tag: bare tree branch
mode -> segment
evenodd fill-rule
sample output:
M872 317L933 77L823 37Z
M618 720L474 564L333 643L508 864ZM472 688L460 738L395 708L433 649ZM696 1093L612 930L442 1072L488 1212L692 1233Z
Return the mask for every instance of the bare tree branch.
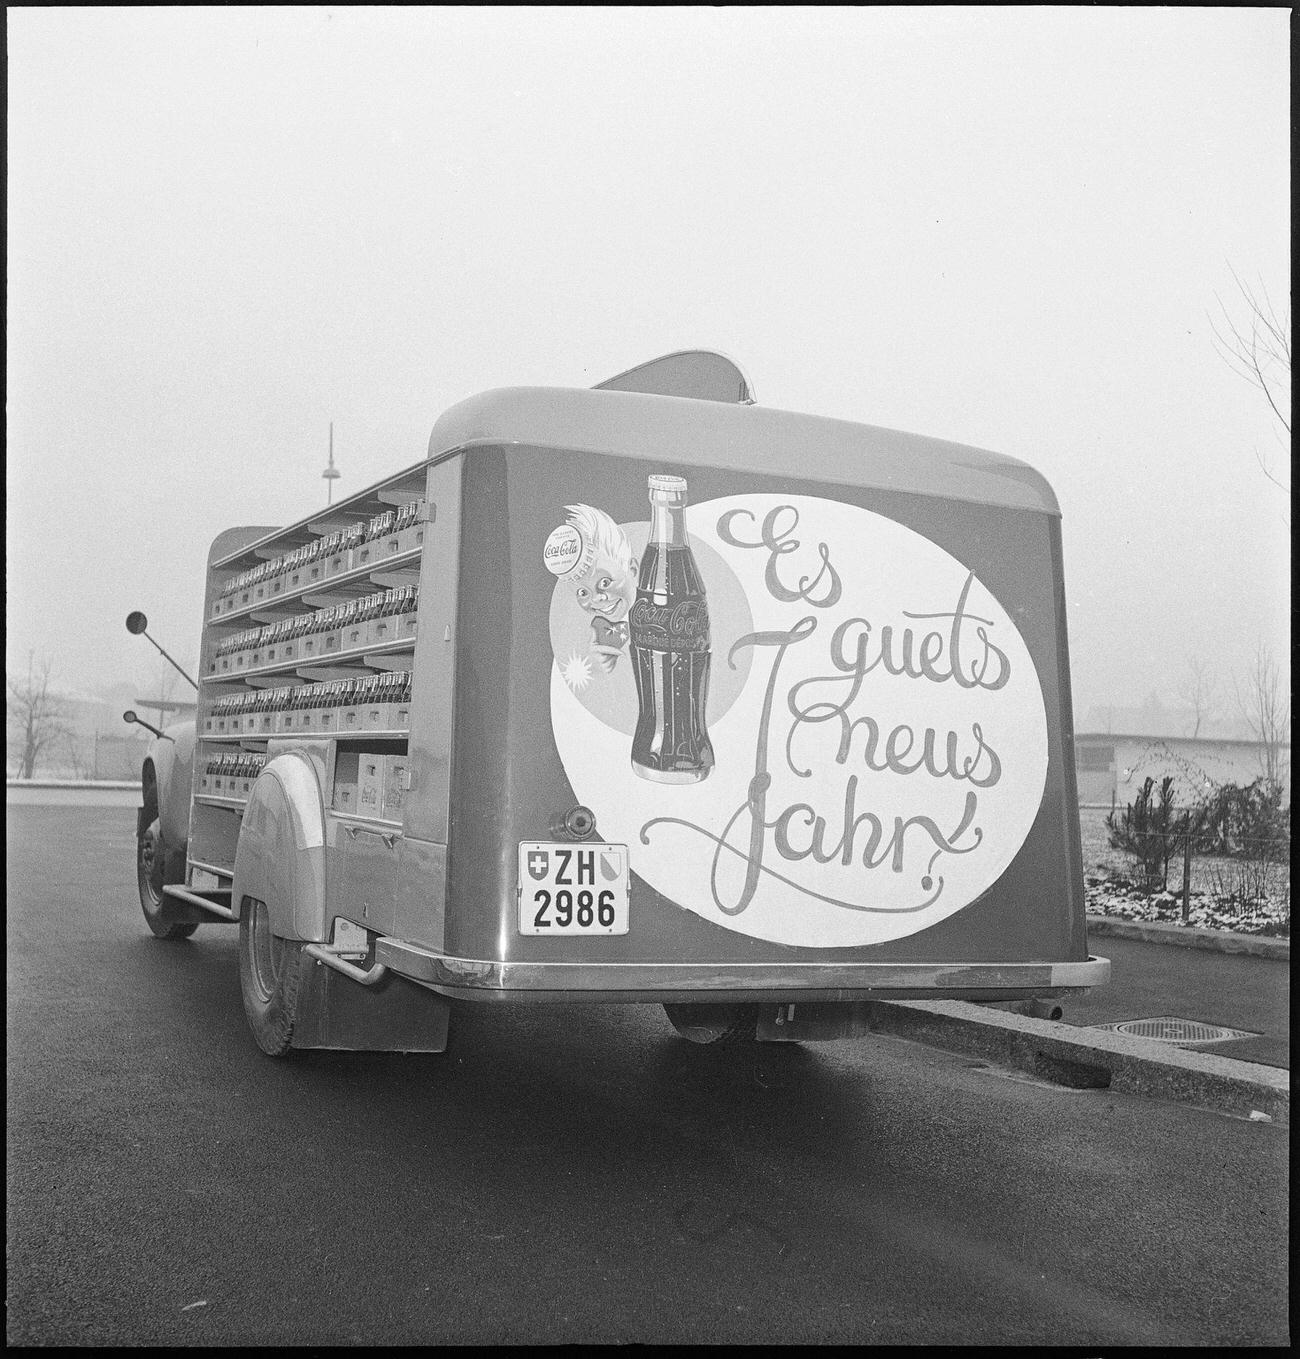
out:
M1254 450L1256 460L1261 470L1268 480L1289 495L1291 488L1280 480L1270 472L1262 456L1256 447Z
M1215 683L1203 659L1192 655L1187 662L1189 674L1178 693L1187 703L1193 715L1193 729L1189 734L1193 739L1198 736L1203 723L1207 722L1215 704Z
M1218 324L1212 315L1209 320L1216 349L1232 371L1261 391L1274 417L1287 436L1283 446L1289 462L1291 426L1291 360L1290 311L1280 318L1261 280L1258 294L1229 267L1249 319L1248 327L1238 324L1221 298L1215 295L1223 319ZM1268 480L1289 495L1290 486L1273 473L1256 447L1254 456Z
M41 756L57 743L70 739L72 730L64 700L49 691L50 661L43 661L38 674L34 673L32 653L29 653L28 671L25 681L17 681L7 674L7 718L14 722L20 732L19 778L31 778Z
M1244 691L1234 675L1233 683L1238 705L1255 739L1260 745L1264 777L1269 784L1281 784L1287 767L1291 712L1290 702L1282 682L1280 670L1266 644L1261 643L1257 648Z

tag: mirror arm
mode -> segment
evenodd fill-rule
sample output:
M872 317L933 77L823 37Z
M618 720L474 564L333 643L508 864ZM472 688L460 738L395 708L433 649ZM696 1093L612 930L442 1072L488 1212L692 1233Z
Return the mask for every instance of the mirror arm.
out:
M123 714L123 721L142 726L154 734L157 738L169 740L175 743L175 738L150 723L139 718L131 709Z
M199 688L198 684L179 665L146 631L144 634L150 642L160 653L197 692Z

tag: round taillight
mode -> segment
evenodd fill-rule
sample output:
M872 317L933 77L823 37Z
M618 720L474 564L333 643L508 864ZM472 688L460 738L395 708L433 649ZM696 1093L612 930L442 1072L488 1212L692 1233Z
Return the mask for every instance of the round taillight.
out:
M593 812L585 806L578 805L566 812L563 818L564 829L576 839L583 839L590 835L595 827L595 817Z

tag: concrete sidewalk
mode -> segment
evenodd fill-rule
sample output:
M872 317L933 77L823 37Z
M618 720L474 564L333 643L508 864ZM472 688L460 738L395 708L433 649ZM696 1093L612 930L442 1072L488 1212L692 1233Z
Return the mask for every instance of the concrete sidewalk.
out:
M1203 1106L1244 1118L1264 1117L1289 1124L1289 958L1185 946L1186 938L1171 943L1090 933L1090 952L1111 959L1111 981L1084 996L1063 998L1064 1016L1058 1023L958 1001L878 1002L872 1006L871 1028L979 1058L1064 1085L1109 1089ZM1118 1021L1173 1018L1249 1032L1250 1037L1186 1046L1122 1034L1098 1026Z

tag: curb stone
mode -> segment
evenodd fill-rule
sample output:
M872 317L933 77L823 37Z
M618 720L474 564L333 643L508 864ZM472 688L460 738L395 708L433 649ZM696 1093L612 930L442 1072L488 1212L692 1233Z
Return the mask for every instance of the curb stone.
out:
M870 1029L983 1059L1071 1087L1099 1088L1195 1105L1246 1118L1259 1112L1281 1126L1289 1125L1289 1071L1176 1047L1146 1039L992 1010L964 1001L880 1001L868 1003Z
M1087 914L1086 924L1089 935L1105 935L1238 954L1245 954L1289 961L1289 939L1153 922L1130 921L1115 917Z
M140 780L94 780L20 779L8 776L6 782L7 789L38 790L51 789L85 791L134 791L140 788Z

